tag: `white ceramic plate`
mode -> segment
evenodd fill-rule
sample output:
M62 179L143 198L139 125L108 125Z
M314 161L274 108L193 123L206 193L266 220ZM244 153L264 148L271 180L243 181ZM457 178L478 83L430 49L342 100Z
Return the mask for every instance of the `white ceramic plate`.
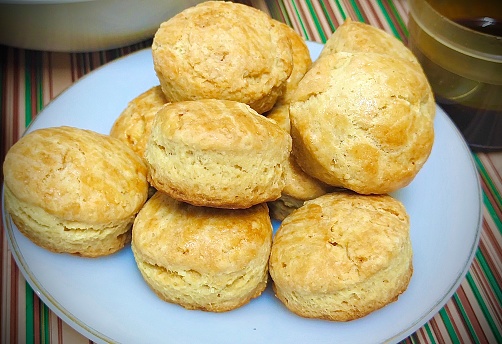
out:
M236 343L345 343L396 342L413 333L439 311L457 289L469 268L477 248L481 221L481 191L476 170L470 152L461 135L443 111L438 108L435 124L436 138L430 158L411 184L393 195L405 204L411 219L411 237L414 250L414 273L407 291L395 302L361 319L345 323L341 323L301 318L287 311L274 296L269 286L264 294L247 305L236 310L221 314L186 310L176 305L164 302L157 298L142 280L129 246L111 257L89 259L51 253L34 245L19 232L9 217L4 213L4 222L13 255L24 276L39 296L53 311L77 330L96 342L147 343L173 342ZM38 116L27 131L45 127L67 125L108 133L114 121L130 100L149 88L158 84L153 68L150 50L143 50L105 65L82 79L47 106ZM318 57L322 44L308 43L313 58Z

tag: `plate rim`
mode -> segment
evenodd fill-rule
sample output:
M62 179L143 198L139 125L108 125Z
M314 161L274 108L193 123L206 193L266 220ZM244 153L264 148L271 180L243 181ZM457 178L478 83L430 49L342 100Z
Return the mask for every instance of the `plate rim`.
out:
M8 245L17 264L24 277L37 295L50 309L77 331L88 338L96 342L117 343L114 339L84 323L60 304L50 292L46 290L38 279L32 275L14 236L14 230L17 230L4 206L4 192L5 184L2 184L2 213L3 225L6 230ZM483 211L483 193L478 171L472 155L469 153L469 165L476 177L476 189L478 197L477 218L477 225L475 239L472 244L465 266L458 274L456 279L450 283L450 287L444 296L438 299L423 316L419 317L412 325L389 338L385 341L391 342L401 340L413 333L430 320L449 300L459 287L471 266L478 248L482 229ZM26 128L21 137L30 132L46 110L51 104L64 95L75 85L90 77L97 72L114 64L139 54L144 54L149 52L152 48L144 48L117 58L96 68L82 77L63 91L49 102L37 115ZM462 144L465 152L470 153L470 149L456 126L446 113L436 104L437 108L441 109L440 114ZM322 43L307 41L308 45L323 47ZM435 115L438 116L438 110Z

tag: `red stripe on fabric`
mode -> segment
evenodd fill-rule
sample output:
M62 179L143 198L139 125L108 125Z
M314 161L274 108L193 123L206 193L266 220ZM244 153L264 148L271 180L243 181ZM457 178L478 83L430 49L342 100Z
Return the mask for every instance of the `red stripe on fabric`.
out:
M335 28L335 31L341 24L343 24L338 21L333 8L329 2L325 2L325 6L327 14L327 15ZM326 35L329 36L331 35ZM331 33L332 35L332 32Z
M436 316L432 318L429 322L429 324L439 342L442 343L446 343L444 338L443 337L441 330L438 325L438 320L436 320L436 317L440 317L437 315Z
M11 275L10 286L11 290L10 311L10 343L18 343L18 287L19 271L17 266L13 258L11 258Z
M38 77L37 72L39 68L39 62L40 52L35 52L30 55L31 62L30 65L34 67L31 68L29 76L30 78L30 105L32 117L31 120L35 118L38 113Z
M369 23L369 19L367 15L363 9L362 11L362 8L361 1L355 0L355 4L356 4L362 17L364 22L367 23ZM367 2L366 0L365 2Z
M367 6L371 12L372 15L371 18L374 18L375 23L369 23L383 30L384 26L383 22L382 22L377 10L375 7L378 6L376 3L368 3Z
M298 3L299 2L292 1L295 2L295 7L292 7L288 6L292 12L292 16L297 24L298 29L302 27L300 23L303 23L303 26L307 32L308 37L312 40L317 40L317 38L318 34L314 32L312 28L309 24L309 22L308 18L310 14L307 13L302 5ZM298 15L295 11L295 8L298 12ZM300 16L300 18L297 17Z
M477 282L478 290L483 298L483 302L492 310L491 314L495 315L495 319L498 323L502 323L502 317L500 308L493 308L489 305L498 305L498 300L485 275L482 268L479 264L478 260L474 260L470 271L476 282Z
M481 185L481 186L485 194L488 199L490 204L493 205L493 209L497 217L497 218L502 219L502 208L500 207L499 206L498 201L495 196L494 194L488 185L486 179L482 177L481 179L480 177Z
M502 170L497 169L497 167L495 166L491 157L485 153L484 154L480 154L484 157L483 162L488 162L491 168L491 173L493 170L494 174L491 174L491 177L494 178L498 179L499 183L502 183ZM502 192L502 190L498 190L501 192Z
M342 3L343 3L343 6L346 10L346 14L348 18L349 16L352 20L356 21L359 21L359 19L351 4L350 0L343 0L339 2Z
M393 24L393 25L397 31L399 36L402 41L406 44L407 38L406 34L405 33L395 15L391 7L388 2L389 1L382 1L383 6L385 10Z
M53 84L54 80L53 81L53 76L52 69L53 71L52 58L52 53L49 52L47 56L48 72L48 77L49 93L49 97L50 99L54 99L54 88Z
M57 334L58 342L59 344L63 344L63 323L62 321L58 316L57 321Z
M41 330L40 323L40 301L36 295L32 290L33 296L33 337L34 343L41 343L40 330Z
M477 318L476 314L466 294L463 286L461 286L456 293L461 303L473 330L476 335L481 342L482 343L486 343L487 339L483 329Z
M20 76L20 58L21 52L17 49L15 49L12 61L14 73L13 78L13 88L14 92L13 97L13 132L11 145L19 140L19 131L20 131L18 127L20 110L19 109L19 105L20 99L19 90L21 77Z
M498 246L497 240L494 235L492 231L490 230L489 225L486 220L483 220L483 235L480 240L479 247L483 256L485 259L498 285L502 285L502 277L500 273L501 267L495 262L489 249L486 245L492 244L491 246L495 252L495 253L499 258L502 254L502 247Z
M458 337L462 340L463 340L463 334L466 333L469 337L471 343L472 341L472 337L469 332L464 330L467 328L467 327L465 322L461 315L461 313L454 299L451 299L453 302L449 302L444 308L450 320L450 322L454 329L454 331ZM460 324L458 323L457 318L461 320ZM462 328L458 326L462 324ZM456 317L454 313L458 314L457 315Z

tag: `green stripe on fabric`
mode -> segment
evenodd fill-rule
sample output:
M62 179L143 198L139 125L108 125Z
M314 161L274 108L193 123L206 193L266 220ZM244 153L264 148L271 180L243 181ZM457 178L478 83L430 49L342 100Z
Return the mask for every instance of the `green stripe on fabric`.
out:
M468 282L476 299L489 326L496 339L496 343L502 343L502 336L493 319L486 305L470 272L467 272L466 279Z
M325 2L326 1L320 1L320 4L324 14L327 20L331 30L331 32L334 32L336 28L328 13L327 8Z
M299 11L295 2L292 2L292 3L294 10L302 29L302 31L307 40L311 40L313 38L311 37L310 37L307 30L306 29L300 14L300 11Z
M490 215L490 216L494 222L500 234L501 233L502 235L502 219L499 218L496 211L487 194L483 191L482 195L483 197L483 203L485 207Z
M25 128L29 125L37 114L43 107L43 88L41 84L43 75L41 63L42 63L42 52L26 52L25 59Z
M43 330L43 333L41 333L41 337L44 343L50 343L50 324L49 309L46 305L41 302L42 303L43 311L42 315L43 317L43 322L40 323L42 323L41 330Z
M31 71L30 54L28 51L25 56L25 77L24 75L25 83L25 127L28 127L32 120L33 116L32 109L31 86L32 81L31 80Z
M476 164L478 171L485 182L490 192L494 197L497 204L499 208L502 208L502 196L498 191L490 177L489 174L480 159L477 155L473 153L472 155ZM498 225L500 229L500 221Z
M284 2L280 1L277 1L277 2L279 5L279 7L285 22L287 25L292 26L292 22L290 17L289 16L288 12L285 7Z
M327 39L326 35L325 34L316 12L314 8L313 7L312 2L309 0L307 0L305 1L308 7L310 13L314 21L314 23L323 43L325 43Z
M434 336L430 327L429 323L426 323L424 326L425 329L430 341L433 343L435 343L435 341Z
M439 313L448 332L451 342L456 344L461 342L451 321L448 314L445 309L446 308L442 308L439 312Z
M377 2L381 10L381 11L384 15L395 37L400 38L399 35L398 31L395 26L391 19L382 2L382 0L377 0Z
M347 16L341 5L339 0L336 0L335 2L338 9L344 21L347 17Z
M26 318L26 344L34 343L34 305L34 293L32 289L29 284L25 281L25 296L26 302L25 306Z
M409 35L408 29L406 24L403 19L400 15L395 6L394 1L389 1L388 3L394 16L398 22L400 27L404 33L407 38Z
M292 26L291 21L282 1L267 1L267 6L270 12L271 16L271 17L284 23L290 26Z
M466 324L472 339L473 339L475 343L480 343L480 341L471 323L463 305L462 304L460 298L459 298L457 293L456 292L453 296L453 297L459 310L462 315L462 316L465 321L464 323Z
M358 5L357 4L354 0L351 0L350 2L356 14L359 21L364 22L364 17L361 12Z
M490 287L493 291L497 299L499 304L502 304L502 292L499 285L498 284L495 277L492 272L483 254L479 248L476 253L476 257L485 275L490 285Z
M43 70L42 59L43 61L42 53L38 53L37 57L37 61L36 88L36 96L37 102L36 107L37 113L41 111L44 105L43 102L43 84L42 86L43 78Z

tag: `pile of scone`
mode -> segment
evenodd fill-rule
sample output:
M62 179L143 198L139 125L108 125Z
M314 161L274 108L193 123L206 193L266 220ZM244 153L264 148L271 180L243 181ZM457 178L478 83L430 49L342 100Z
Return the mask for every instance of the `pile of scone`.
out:
M394 301L407 288L413 271L409 218L403 205L388 194L410 184L429 156L433 142L434 100L427 80L415 57L401 42L381 30L348 19L329 39L316 62L312 62L306 43L294 30L256 9L238 3L209 1L188 9L161 24L152 44L152 58L160 84L133 98L117 119L109 136L71 127L44 128L25 135L9 151L4 162L5 206L19 230L38 245L55 252L94 257L112 254L130 242L135 260L144 280L161 299L192 309L220 312L238 308L262 293L270 278L276 295L287 308L300 316L342 321L359 318ZM273 237L272 219L283 221Z

